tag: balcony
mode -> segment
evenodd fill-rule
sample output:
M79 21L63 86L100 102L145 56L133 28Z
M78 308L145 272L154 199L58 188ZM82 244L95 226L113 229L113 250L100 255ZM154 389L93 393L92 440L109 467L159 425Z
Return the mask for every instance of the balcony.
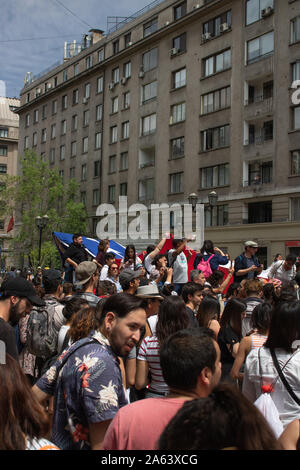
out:
M268 117L272 117L274 110L274 106L273 97L265 99L263 95L258 95L252 100L245 100L244 119L247 121L251 121L260 119Z
M245 80L250 81L260 79L274 74L274 57L273 53L257 58L254 62L252 62L247 64L245 68Z

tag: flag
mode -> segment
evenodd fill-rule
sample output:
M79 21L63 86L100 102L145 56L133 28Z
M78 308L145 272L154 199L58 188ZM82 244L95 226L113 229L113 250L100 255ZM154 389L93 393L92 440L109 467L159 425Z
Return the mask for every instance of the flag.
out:
M7 233L11 231L14 227L14 218L13 215L10 219L7 229Z

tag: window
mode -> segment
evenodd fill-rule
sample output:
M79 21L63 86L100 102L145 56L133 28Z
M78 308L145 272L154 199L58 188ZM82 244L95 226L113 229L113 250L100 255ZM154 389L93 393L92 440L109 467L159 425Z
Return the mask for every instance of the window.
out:
M156 130L156 113L155 113L148 116L143 117L141 120L141 128L142 126L141 132L142 136L148 135L155 132Z
M118 111L118 97L114 97L114 99L113 97L111 101L112 105L112 113L117 113Z
M84 98L89 99L90 97L91 87L90 83L86 83L88 84L85 84L84 91Z
M298 17L292 20L291 21L291 42L292 44L298 41L300 41L300 16L298 16Z
M72 97L73 95L72 103L73 105L78 104L79 98L79 93L78 89L77 89L73 90L73 92Z
M82 191L80 194L80 200L81 202L85 207L86 203L86 191Z
M271 183L272 181L273 163L274 162L270 161L269 162L265 162L261 163L261 162L250 163L248 166L248 184L250 185Z
M7 165L5 164L0 164L0 174L6 174L7 172Z
M125 182L126 183L121 183L120 186L120 194L118 195L123 196L127 196L127 183Z
M128 109L130 106L130 92L128 91L123 94L123 109Z
M175 21L179 19L185 15L187 11L187 3L185 0L184 2L178 5L173 9L174 15L174 19Z
M272 201L265 201L267 202L249 203L248 206L248 222L249 224L254 223L263 223L272 222Z
M210 207L205 207L204 211L205 227L218 226L223 226L228 224L228 205L226 204L224 205L218 205L212 208Z
M201 174L200 179L201 185L201 189L210 188L228 185L229 183L229 163L220 165L203 168L200 171Z
M42 106L42 119L45 119L47 115L47 106L46 104Z
M35 146L37 145L37 132L34 132L33 135L33 140L32 138L33 142L32 145Z
M117 172L116 171L116 156L114 155L109 157L109 167L108 172L109 174Z
M50 164L53 164L55 161L55 148L50 148L50 154L49 156Z
M126 78L130 78L131 76L131 63L130 61L124 64L124 77Z
M88 126L89 124L89 118L90 114L89 110L85 110L83 113L83 126Z
M100 160L96 161L94 163L94 177L100 177Z
M73 131L77 130L78 126L78 117L77 115L73 115L72 118L72 131Z
M57 112L57 100L54 100L52 103L52 115L56 114Z
M33 117L33 122L36 123L38 122L38 113L39 115L38 110L34 110Z
M221 53L217 54L216 54L205 59L204 60L204 77L206 77L219 72L229 69L231 66L231 50L229 49Z
M127 139L129 138L130 126L130 122L128 121L122 123L122 139Z
M70 170L70 179L75 179L75 167L71 167Z
M67 108L67 97L68 99L67 95L64 95L62 98L62 110L68 109Z
M124 37L124 47L126 48L130 46L131 44L131 32L127 33Z
M88 151L88 137L84 137L82 141L83 145L83 147L82 145L83 151L82 149L83 153L87 153Z
M44 162L46 161L46 153L45 152L41 152L41 161Z
M87 177L87 164L82 164L81 169L81 181L86 181Z
M300 80L300 60L292 64L292 81L299 80Z
M186 85L186 68L184 68L172 73L172 85L173 89L176 89L182 87Z
M143 54L143 68L144 72L146 72L153 69L157 67L158 61L158 50L159 49L155 48Z
M224 126L218 127L205 130L201 132L202 140L202 151L212 150L224 147L229 146L230 136L230 128L228 124Z
M138 188L138 197L139 201L152 200L154 199L154 179L152 178L151 178L139 181Z
M26 136L24 138L24 149L28 149L29 147L29 138L30 137ZM2 149L6 148L6 156L7 154L7 147L2 147Z
M219 16L208 21L203 24L203 38L204 40L209 39L213 37L218 36L225 31L231 28L231 11L226 11L228 12L225 12Z
M108 201L111 203L115 202L115 191L116 193L115 188L116 190L115 185L112 185L108 186Z
M115 84L119 83L120 73L119 67L118 67L112 70L112 80L114 84Z
M202 115L217 111L231 106L231 87L229 86L206 94L201 96L201 113Z
M60 148L60 158L61 162L63 160L65 160L65 145L61 145Z
M98 62L102 62L104 59L104 48L103 48L99 50L98 53Z
M67 69L63 71L63 82L67 81L68 79L68 70Z
M177 49L178 54L180 52L186 52L186 33L184 33L179 36L175 37L172 41L172 47L176 49Z
M183 186L184 174L183 172L179 173L169 175L169 190L171 194L176 193L180 193L184 192Z
M0 139L1 137L4 138L8 138L8 128L0 128Z
M123 171L128 169L128 152L122 152L120 156L120 171Z
M186 104L184 103L178 103L180 104L173 105L171 108L171 116L170 123L173 124L180 122L182 122L185 120L186 112Z
M29 127L30 123L30 114L28 114L30 113L26 114L25 119L25 127Z
M102 145L102 134L101 132L97 132L95 135L95 149L100 149Z
M61 123L61 135L65 135L66 133L67 128L67 124L66 120L63 120Z
M118 130L117 126L112 126L110 129L110 142L112 143L116 143L118 139Z
M102 120L103 111L103 107L102 104L96 106L96 121L98 121Z
M291 217L292 221L299 221L300 219L300 198L292 198L291 201Z
M158 18L154 18L154 19L150 21L145 24L144 25L144 37L146 37L152 34L157 31L158 27Z
M85 66L87 70L89 68L92 67L93 63L93 58L91 54L90 56L86 57L85 62Z
M293 130L300 129L300 106L293 108Z
M274 33L273 31L247 42L247 62L250 63L257 60L266 55L273 53L274 49Z
M103 92L103 76L99 77L98 76L97 83L97 93L99 93Z
M184 157L184 137L181 137L170 140L171 144L170 159L175 159Z
M268 122L264 122L263 129L263 140L265 141L269 140L273 140L273 121L266 121Z
M93 205L99 205L100 203L100 190L98 189L94 189L93 192Z
M75 76L79 74L79 63L78 63L74 65L74 76Z
M41 142L44 143L46 142L47 134L46 128L44 128L43 130L42 128L41 138Z
M143 86L142 85L141 92L141 102L144 103L156 97L157 95L157 80L154 81Z
M6 146L0 145L0 156L7 156L8 154L8 147ZM27 147L24 143L24 148L28 148L28 136L27 138ZM26 136L25 139L24 141L26 141Z
M291 174L294 175L300 175L300 149L298 150L292 151L291 156Z
M119 39L118 39L114 41L113 41L112 45L113 49L113 54L117 54L119 51Z
M78 142L74 141L72 142L71 143L71 157L75 157L77 154L77 143Z
M273 7L273 0L246 0L246 25L248 25L259 20L263 17L262 12L262 11L268 7L274 8Z

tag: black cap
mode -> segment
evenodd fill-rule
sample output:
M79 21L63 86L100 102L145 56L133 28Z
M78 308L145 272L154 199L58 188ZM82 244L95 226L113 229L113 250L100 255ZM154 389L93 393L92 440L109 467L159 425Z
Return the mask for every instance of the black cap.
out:
M32 283L21 277L17 277L15 278L11 278L4 281L3 282L0 288L0 292L5 296L14 296L22 298L27 298L33 305L40 306L44 306L45 302L38 296L34 288Z
M43 280L53 281L56 280L62 279L61 276L61 271L54 269L44 269L42 273Z

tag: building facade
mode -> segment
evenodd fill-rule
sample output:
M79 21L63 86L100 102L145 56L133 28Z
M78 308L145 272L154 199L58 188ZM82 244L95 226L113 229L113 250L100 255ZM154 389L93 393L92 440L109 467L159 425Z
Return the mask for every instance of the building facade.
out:
M0 97L0 175L4 175L17 176L18 149L19 127L19 117L15 112L20 104L20 100L13 98ZM10 266L13 261L13 254L12 254L9 242L14 235L13 222L12 218L15 214L11 214L7 218L0 219L0 242L1 252L0 256L1 268L2 270L6 266Z
M291 84L300 78L300 0L210 0L156 1L104 36L101 31L91 30L89 46L65 59L64 63L38 78L29 81L21 91L20 124L20 149L33 148L57 167L65 181L73 177L80 181L81 199L86 205L90 219L90 235L95 235L97 221L96 208L101 203L118 204L119 195L127 195L129 205L138 202L148 205L152 203L187 203L190 193L197 193L199 202L205 203L205 236L235 256L241 253L245 239L255 239L260 245L260 257L268 264L276 253L300 252L300 103ZM215 207L208 205L208 195L213 189L219 195Z

